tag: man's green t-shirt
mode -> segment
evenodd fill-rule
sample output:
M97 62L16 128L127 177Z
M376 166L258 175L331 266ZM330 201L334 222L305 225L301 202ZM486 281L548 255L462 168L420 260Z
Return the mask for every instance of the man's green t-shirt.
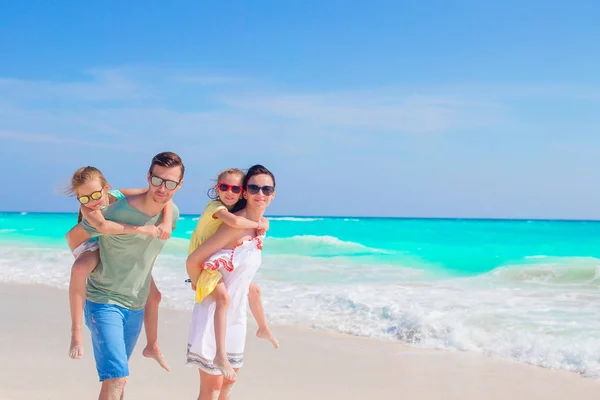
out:
M152 268L157 257L166 241L139 234L128 234L114 235L102 234L84 220L81 223L85 231L93 237L99 237L100 262L88 277L87 286L87 299L92 302L103 304L115 304L126 308L138 310L144 307L148 296L150 285ZM162 220L162 212L155 216L150 216L132 207L126 198L116 202L103 211L105 219L117 222L134 225L159 225ZM179 209L173 204L172 220L174 229L179 216Z

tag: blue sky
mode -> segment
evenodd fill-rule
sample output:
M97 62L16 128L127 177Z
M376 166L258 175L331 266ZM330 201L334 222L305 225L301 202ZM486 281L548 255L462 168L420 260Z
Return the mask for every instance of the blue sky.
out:
M269 214L521 218L600 218L600 189L595 179L600 168L600 53L597 44L600 39L600 4L594 1L556 2L534 1L521 2L441 1L255 1L245 4L204 1L87 2L58 0L54 1L3 2L0 19L0 162L6 194L0 197L0 210L74 211L76 201L59 193L79 165L99 166L114 187L143 187L150 158L165 149L180 153L187 167L186 182L175 199L184 213L200 213L205 204L207 186L221 169L262 163L277 174L278 192Z

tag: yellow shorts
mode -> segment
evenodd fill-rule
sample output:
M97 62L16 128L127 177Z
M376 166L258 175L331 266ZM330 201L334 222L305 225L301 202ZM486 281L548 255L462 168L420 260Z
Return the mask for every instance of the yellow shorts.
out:
M201 302L205 298L212 293L221 279L223 275L217 270L207 269L202 271L200 275L196 284L196 302Z

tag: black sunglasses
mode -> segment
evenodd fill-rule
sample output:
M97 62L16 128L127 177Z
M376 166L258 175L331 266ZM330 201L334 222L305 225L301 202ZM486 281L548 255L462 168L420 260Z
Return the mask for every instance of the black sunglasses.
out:
M231 185L223 183L219 183L218 186L219 190L223 192L226 192L231 189L232 192L236 194L240 193L242 189L242 187L237 185Z
M165 187L169 190L173 190L181 183L176 181L163 179L163 178L151 174L151 184L156 187L160 187L163 183L164 181Z
M247 184L247 189L248 193L254 195L261 191L265 196L269 196L274 193L274 186L261 186L263 187L253 184L249 184L248 186Z

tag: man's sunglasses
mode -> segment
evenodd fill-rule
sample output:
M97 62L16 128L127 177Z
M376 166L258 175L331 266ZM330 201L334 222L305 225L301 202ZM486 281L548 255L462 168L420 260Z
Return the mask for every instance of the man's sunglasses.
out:
M261 191L265 196L269 196L273 194L274 192L274 186L261 186L263 187L254 184L251 184L247 185L247 190L249 194L254 195Z
M151 184L156 187L160 187L163 183L164 182L166 189L171 190L173 190L181 183L176 181L170 180L166 180L162 178L155 175L151 175Z
M86 204L90 202L88 201L94 200L98 200L102 198L102 191L96 191L89 195L84 195L77 197L78 201L82 204Z
M229 190L236 194L240 193L242 189L242 187L238 185L231 185L223 183L219 183L217 186L219 190L223 192L227 192Z

